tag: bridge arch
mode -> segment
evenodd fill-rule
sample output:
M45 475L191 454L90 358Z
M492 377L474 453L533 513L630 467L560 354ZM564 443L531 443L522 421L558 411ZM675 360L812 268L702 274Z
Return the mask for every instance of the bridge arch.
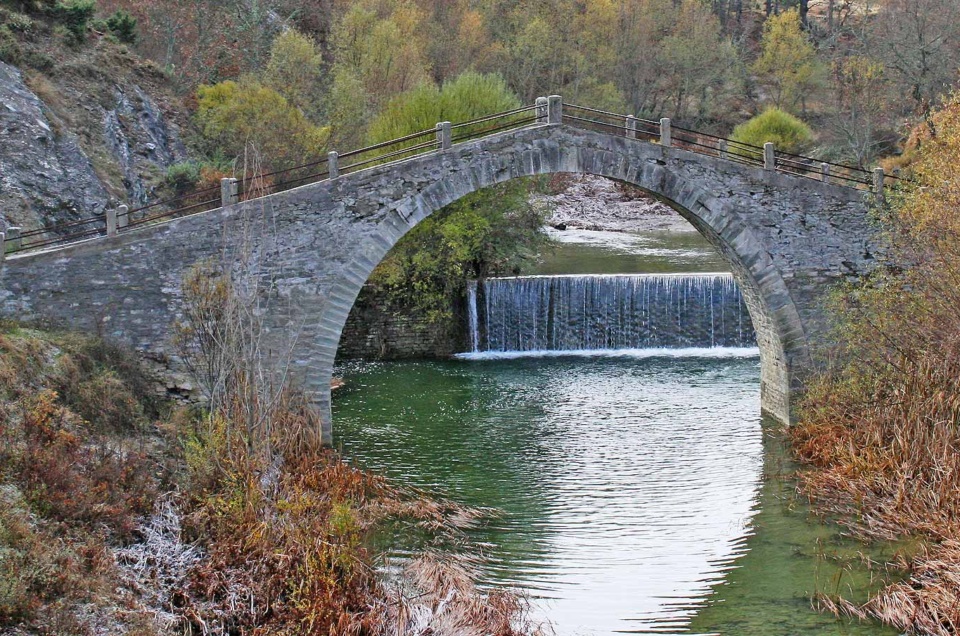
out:
M782 422L790 420L791 396L811 364L810 345L824 338L823 301L836 281L870 269L873 236L863 192L646 141L586 130L559 123L537 123L389 164L385 164L260 198L153 225L145 224L114 235L8 257L0 269L0 315L95 331L161 355L168 353L170 328L182 308L181 285L183 274L195 263L241 250L253 256L264 297L265 348L287 351L291 332L297 334L290 357L291 368L322 408L322 441L332 442L330 382L342 328L364 282L394 244L424 218L469 193L520 177L558 173L590 174L632 184L673 206L726 257L748 304L761 348L762 408Z
M728 262L734 277L740 286L757 334L761 361L761 400L763 411L783 422L790 422L790 391L799 384L798 370L809 362L808 346L801 318L786 286L764 244L739 215L735 206L658 157L639 165L630 154L631 141L615 138L618 143L594 149L588 142L593 133L577 130L581 144L509 148L472 162L449 161L431 185L396 202L396 209L409 212L383 218L374 234L365 240L355 256L346 262L332 295L344 301L328 308L321 317L321 333L338 341L354 302L375 267L406 232L437 211L471 193L521 177L568 173L602 177L632 185L674 208L710 242ZM332 423L328 392L337 348L325 354L311 373L327 427ZM332 428L324 428L324 438L332 439Z

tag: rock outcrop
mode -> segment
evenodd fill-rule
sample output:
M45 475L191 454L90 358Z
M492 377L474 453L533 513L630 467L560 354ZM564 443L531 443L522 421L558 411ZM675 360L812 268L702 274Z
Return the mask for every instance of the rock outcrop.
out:
M158 79L137 67L138 61L99 47L69 60L51 76L35 72L25 74L12 66L0 62L0 228L15 225L30 229L101 214L106 207L125 203L135 208L156 197L169 166L187 159L187 151L180 139L179 129L141 82L146 82L157 93Z
M104 112L104 138L123 174L123 184L127 191L129 205L137 206L147 203L151 193L151 185L145 175L156 172L158 168L164 169L186 158L186 150L179 137L170 127L155 102L137 84L132 84L127 89L117 84L115 91L116 107Z
M590 175L571 176L563 191L554 195L534 195L533 201L547 206L551 213L547 221L549 225L557 229L574 228L588 230L635 232L666 230L696 232L694 227L669 206L646 195L635 188L622 186L610 180Z
M69 220L102 212L109 202L109 194L96 174L91 163L74 134L52 125L42 100L25 85L21 71L0 61L0 206L4 226L17 225L27 228Z

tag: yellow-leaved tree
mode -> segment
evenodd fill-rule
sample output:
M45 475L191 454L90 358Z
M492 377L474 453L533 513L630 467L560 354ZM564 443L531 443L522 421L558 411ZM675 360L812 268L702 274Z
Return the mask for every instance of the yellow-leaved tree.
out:
M199 87L197 92L199 105L196 117L205 138L215 145L216 150L230 157L247 158L250 165L248 153L252 150L258 155L257 167L275 170L287 168L319 155L324 148L328 137L328 129L311 123L300 110L274 89L265 86L253 79L248 78L238 81L226 81L213 85Z
M323 64L322 56L313 39L294 29L289 29L275 38L271 48L269 61L261 75L265 84L277 91L309 118L317 122L322 111L322 95Z
M790 9L768 19L765 24L761 44L761 54L752 67L753 71L769 89L769 97L777 108L796 112L798 107L805 113L807 96L822 83L823 69L817 59L814 47L801 27L800 15L796 9Z

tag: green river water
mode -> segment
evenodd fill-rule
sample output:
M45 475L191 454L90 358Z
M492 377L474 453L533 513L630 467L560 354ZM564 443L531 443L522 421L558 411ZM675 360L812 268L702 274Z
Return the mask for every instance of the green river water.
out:
M759 358L739 349L698 357L671 356L669 351L634 352L633 356L563 357L347 364L340 369L347 383L334 397L334 435L349 461L466 504L499 510L469 534L474 550L484 555L483 583L521 589L533 598L537 615L549 620L558 635L618 633L859 636L897 634L876 625L842 622L811 610L810 597L817 592L839 592L861 600L873 584L856 557L867 547L842 537L837 526L819 522L797 496L777 425L761 420L759 398ZM660 237L599 236L570 237L541 263L541 273L718 270L724 265L695 234ZM412 544L394 536L390 556L401 559ZM891 550L873 547L869 556L881 560L892 558Z

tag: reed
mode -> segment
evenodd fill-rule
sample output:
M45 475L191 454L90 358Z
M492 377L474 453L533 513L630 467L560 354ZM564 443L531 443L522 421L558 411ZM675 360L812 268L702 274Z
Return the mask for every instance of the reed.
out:
M790 431L796 454L813 468L802 475L804 489L826 509L840 513L854 531L866 538L918 537L929 546L904 565L909 572L909 581L892 584L861 607L836 599L824 599L827 609L859 616L871 615L910 633L954 634L960 622L960 444L960 186L943 176L960 168L960 96L936 117L938 137L928 138L911 169L920 181L938 185L906 189L894 195L892 208L884 216L886 264L866 280L839 293L834 302L836 346L826 354L827 371L811 383L801 406L799 424Z

